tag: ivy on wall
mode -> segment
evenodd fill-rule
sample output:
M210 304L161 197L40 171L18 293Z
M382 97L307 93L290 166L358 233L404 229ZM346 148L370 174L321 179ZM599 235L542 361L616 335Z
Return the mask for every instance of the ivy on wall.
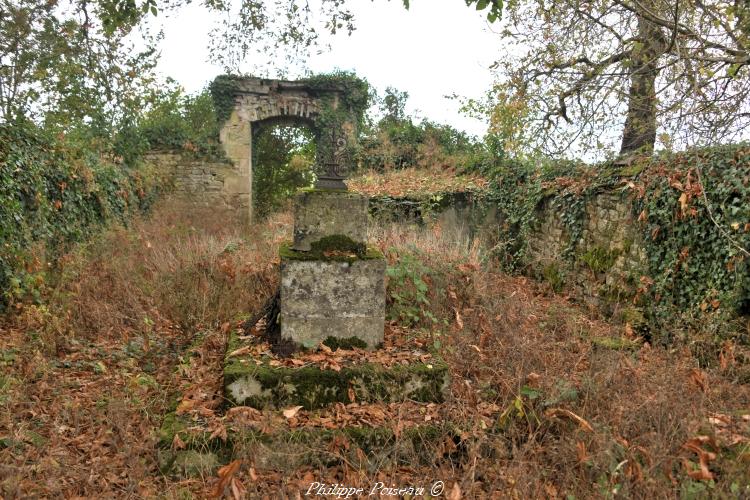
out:
M528 243L530 235L539 227L541 210L545 204L560 215L568 234L567 246L561 259L572 262L583 233L587 206L598 193L618 191L627 194L631 202L634 223L641 232L648 257L648 271L640 279L638 292L633 299L647 311L652 328L663 341L670 341L677 317L688 322L709 319L717 326L711 330L715 340L726 334L732 318L750 314L750 202L750 145L737 144L639 160L625 167L609 163L594 165L572 162L540 162L500 161L483 167L482 171L490 180L488 197L498 208L502 216L498 252L502 265L510 271L522 271L528 264Z
M63 139L53 138L30 125L0 126L0 250L0 309L18 300L39 300L46 281L47 262L52 262L73 243L84 240L105 223L112 221L125 221L133 213L148 209L155 200L164 183L155 173L144 168L130 168L103 161L98 154L65 143Z
M347 145L348 153L351 158L356 154L358 147L358 136L364 125L365 113L369 106L371 90L367 81L350 72L338 71L330 73L314 75L297 81L306 84L310 93L320 99L321 109L314 119L312 125L318 147L318 158L324 158L329 155L333 146L330 142L330 130L342 130L350 135ZM218 124L217 131L230 116L234 107L239 84L245 77L234 75L218 75L209 86L209 91L213 99L216 120ZM353 130L343 130L347 123L353 126Z
M224 74L216 77L209 85L209 92L213 100L216 120L219 127L228 120L235 106L235 97L237 93L239 83L244 77L236 75Z
M663 327L673 320L672 309L691 312L694 317L712 317L720 322L730 321L735 314L750 315L750 202L750 145L739 144L692 151L658 159L648 164L634 180L635 200L634 209L646 242L650 273L643 283L645 293L651 298L653 319ZM750 341L747 330L743 340Z

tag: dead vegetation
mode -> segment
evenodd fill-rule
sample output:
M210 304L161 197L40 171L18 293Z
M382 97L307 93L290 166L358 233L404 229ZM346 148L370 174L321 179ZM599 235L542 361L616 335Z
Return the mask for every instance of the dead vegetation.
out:
M441 404L350 404L322 411L286 409L259 411L242 407L223 412L221 373L227 334L259 309L275 288L278 243L289 235L289 216L276 216L257 228L244 229L228 217L165 203L149 220L137 221L129 229L114 229L67 258L63 273L46 306L31 306L3 326L0 336L0 402L5 410L0 417L0 494L5 497L201 497L224 494L254 498L301 497L313 482L370 488L378 482L391 486L426 485L442 479L446 498L542 498L742 496L750 487L750 389L735 377L741 346L728 346L716 367L701 369L687 348L661 349L641 342L626 326L608 323L523 277L512 277L493 271L477 246L434 230L392 227L373 231L373 238L395 266L409 256L424 265L415 271L428 287L418 320L405 333L440 353L450 365L452 384L449 399ZM237 424L272 433L280 429L404 423L402 429L426 420L460 422L459 429L431 439L431 460L412 460L404 453L397 464L370 471L357 466L355 444L338 440L326 450L330 460L288 471L267 467L251 455L239 456L215 476L181 480L163 477L158 469L157 432L164 414L182 404L183 413L197 412L217 438ZM417 297L412 278L390 286L406 297ZM312 356L347 357L322 351Z

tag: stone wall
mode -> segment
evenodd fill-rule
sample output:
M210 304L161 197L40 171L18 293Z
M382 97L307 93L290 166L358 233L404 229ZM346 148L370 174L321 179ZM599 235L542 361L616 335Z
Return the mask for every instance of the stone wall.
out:
M175 192L178 196L182 197L202 206L211 206L222 210L226 209L239 210L243 213L248 213L250 199L249 192L250 188L245 181L245 177L239 173L236 167L227 162L194 157L189 155L175 152L152 152L145 155L144 161L167 173L171 177Z
M235 174L232 179L233 189L242 190L248 218L252 221L252 180L253 176L252 157L252 139L255 129L266 124L306 125L312 127L317 137L318 152L324 150L321 141L328 136L319 130L315 130L315 120L324 108L324 102L328 102L332 109L336 109L346 93L344 89L334 85L317 86L303 81L274 80L249 77L236 80L233 90L234 106L227 120L222 124L219 135L221 144L226 156L235 169ZM355 118L352 114L347 122L342 124L342 129L348 137L355 133Z
M630 199L617 193L601 193L591 199L586 206L578 242L571 248L570 232L562 218L562 211L548 199L539 206L535 215L537 222L528 236L528 244L523 269L525 273L547 282L557 291L565 290L585 301L604 308L626 300L634 294L642 276L647 274L647 258L642 240L642 234L632 213ZM489 250L498 243L511 237L503 232L504 218L490 200L478 193L451 193L427 200L376 198L370 200L370 214L382 223L396 222L432 225L439 224L445 235L465 241L479 240L485 250Z
M479 193L469 192L457 192L437 194L425 199L374 197L369 199L369 211L372 218L381 224L398 223L425 225L439 225L443 234L469 242L476 238L480 239L485 248L491 248L495 243L499 218L496 208Z
M570 232L562 219L560 210L547 201L537 211L538 223L528 238L527 261L530 274L545 280L558 291L564 287L598 306L607 306L626 299L634 293L641 276L646 273L648 262L641 235L631 209L631 203L626 197L615 193L601 193L590 200L586 206L579 240L574 247L570 248Z

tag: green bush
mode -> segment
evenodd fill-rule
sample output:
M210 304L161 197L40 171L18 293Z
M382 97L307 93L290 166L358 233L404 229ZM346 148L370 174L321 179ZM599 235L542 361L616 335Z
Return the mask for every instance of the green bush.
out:
M401 254L395 263L386 269L386 273L389 279L388 288L388 319L395 320L405 326L425 325L437 322L436 318L430 310L429 287L426 279L433 271L415 256L408 254ZM396 252L392 248L390 252Z
M208 90L194 96L187 96L176 90L167 93L159 98L154 105L139 122L136 132L141 139L141 144L148 149L159 149L178 150L212 156L219 156L219 131L216 111L213 99Z
M28 299L38 300L45 285L47 267L73 243L84 240L105 223L112 221L125 221L132 213L147 209L153 202L163 183L154 173L143 169L129 168L102 160L98 154L73 146L63 138L54 138L30 124L17 124L13 126L0 125L0 250L0 287L3 291L0 301L0 309L13 302Z

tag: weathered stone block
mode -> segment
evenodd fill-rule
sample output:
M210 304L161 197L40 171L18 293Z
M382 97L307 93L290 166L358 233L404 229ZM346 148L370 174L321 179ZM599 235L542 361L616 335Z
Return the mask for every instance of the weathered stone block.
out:
M428 363L416 360L412 363L404 365L385 366L372 363L362 363L343 366L339 371L314 365L299 367L272 366L266 358L259 365L256 359L229 359L224 369L225 396L231 405L250 406L260 409L281 408L300 405L309 410L323 408L338 402L346 404L356 402L399 402L409 400L423 402L442 402L449 386L449 373L447 363L437 358Z
M310 190L298 193L294 200L294 236L293 249L303 251L309 251L312 244L323 238L331 236L345 236L355 242L365 242L367 235L368 199L360 194L343 191Z
M365 342L370 349L382 343L384 334L385 302L385 285L384 280L386 263L383 258L341 258L337 260L315 260L290 258L282 255L281 268L280 322L282 338L311 349L329 337L344 339L355 337Z

